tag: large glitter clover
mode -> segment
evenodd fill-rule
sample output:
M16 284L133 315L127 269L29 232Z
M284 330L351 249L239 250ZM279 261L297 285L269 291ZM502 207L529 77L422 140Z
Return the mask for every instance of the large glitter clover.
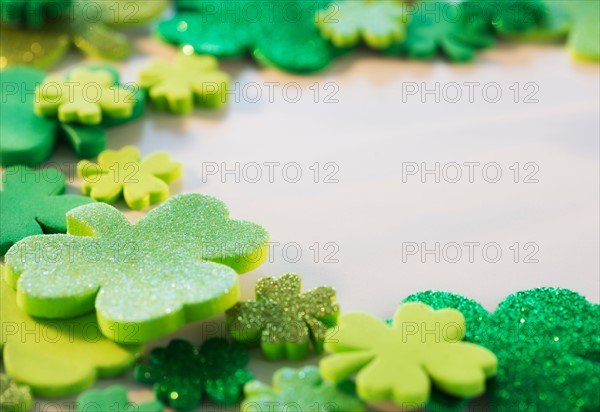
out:
M240 297L238 275L258 267L266 258L268 233L256 223L230 219L225 204L218 199L198 194L176 195L132 225L117 209L103 203L94 203L78 207L67 214L68 234L31 236L15 244L7 253L6 264L19 295L19 306L30 315L48 318L67 318L95 310L101 330L106 336L123 343L142 342L172 332L187 323L220 313L234 305Z
M306 357L311 346L316 353L321 353L328 328L336 324L339 308L336 302L335 289L323 286L301 293L301 278L295 274L286 274L279 278L261 278L255 288L256 300L240 302L226 312L227 326L233 338L238 341L253 344L260 342L263 352L267 358L274 360L286 357L293 360L299 360Z
M361 412L366 410L365 406L352 391L353 387L346 382L335 384L323 381L316 366L308 366L301 369L283 368L278 370L273 377L273 388L259 381L253 381L246 384L244 390L246 397L240 408L241 412L262 411L282 412L291 410L308 411L317 411L321 412L330 411Z
M423 302L435 308L452 308L461 311L466 320L466 340L483 346L493 351L498 356L498 370L496 378L490 381L488 392L492 409L499 412L516 410L531 411L546 411L555 410L559 404L560 410L578 412L600 411L600 400L597 389L600 385L600 323L600 305L590 303L582 296L566 289L550 288L539 288L515 293L504 299L493 314L488 313L479 303L462 296L444 292L422 292L410 296L405 300Z
M244 384L252 379L252 374L245 368L249 361L248 350L242 345L238 343L229 344L224 338L212 338L205 341L199 351L189 341L179 340L172 340L166 348L157 348L152 351L149 357L149 365L137 365L135 372L136 380L142 383L153 384L156 397L165 404L179 410L189 410L198 406L205 392L211 401L220 405L231 405L239 402Z
M484 392L486 378L492 377L496 371L497 360L493 353L482 347L471 343L461 342L465 332L465 320L459 311L451 309L435 311L423 303L409 303L400 306L396 312L391 327L381 320L371 315L363 313L350 313L342 316L333 339L325 343L325 350L334 354L325 358L320 363L321 373L327 380L338 381L347 378L357 372L356 381L359 398L369 402L393 401L402 408L415 408L424 407L430 398L431 382L441 391L457 397L476 397Z
M266 0L235 0L224 2L216 2L212 0L178 1L179 10L172 19L159 23L157 30L160 37L164 40L200 54L209 54L219 57L229 57L242 55L248 52L260 63L275 66L283 70L294 72L311 72L322 69L328 65L336 53L335 48L322 37L314 21L315 11L327 3L319 0L309 2L298 0L288 0L273 3Z
M0 373L0 411L5 412L24 412L29 410L33 403L30 388L24 385L21 385L16 382L9 376L3 373Z

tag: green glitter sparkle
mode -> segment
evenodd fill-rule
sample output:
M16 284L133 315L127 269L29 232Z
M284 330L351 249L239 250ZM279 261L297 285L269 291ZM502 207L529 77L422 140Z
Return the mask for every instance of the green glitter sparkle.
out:
M4 373L0 373L0 411L5 412L26 412L31 406L33 401L30 390L27 386L19 385L10 377Z

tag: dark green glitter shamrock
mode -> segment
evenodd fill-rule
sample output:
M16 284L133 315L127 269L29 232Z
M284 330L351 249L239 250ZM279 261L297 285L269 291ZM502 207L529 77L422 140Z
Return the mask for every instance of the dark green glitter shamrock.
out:
M334 288L323 286L301 293L301 278L295 274L285 274L280 279L270 278L259 279L255 289L256 301L241 301L226 312L227 326L233 338L238 341L252 344L260 342L263 352L268 359L275 360L286 357L293 360L306 358L311 344L316 353L322 353L328 327L335 326L339 312Z
M163 40L183 47L185 52L195 52L201 54L209 54L219 57L227 57L238 56L248 52L262 64L271 65L292 72L310 72L322 69L328 65L336 52L334 47L322 37L314 19L315 12L327 3L320 1L285 0L278 2L267 0L232 0L219 2L211 0L178 1L179 12L171 19L158 24L157 33Z
M499 361L497 376L491 381L487 391L493 411L549 411L590 412L600 410L600 397L597 390L600 385L600 305L591 304L582 296L566 289L550 288L539 288L516 293L507 297L492 315L475 301L455 294L443 292L422 292L409 296L405 301L421 301L436 309L453 308L461 311L467 322L466 340L486 347L495 353Z
M544 20L547 12L544 4L542 0L466 0L461 4L464 15L464 20L471 24L485 27L491 31L496 31L503 34L508 34L522 32L534 27Z
M48 19L55 19L61 16L69 7L71 0L11 0L9 1L2 1L0 5L0 23L12 26L24 26L32 28L39 28Z
M221 405L230 405L239 402L244 384L252 379L251 373L245 369L249 359L248 351L244 346L236 343L231 344L222 338L213 338L206 340L199 351L189 341L179 340L172 340L167 347L154 349L149 356L149 365L138 365L135 370L135 379L142 383L154 384L155 395L161 402L178 410L189 410L199 406L204 392L215 403Z

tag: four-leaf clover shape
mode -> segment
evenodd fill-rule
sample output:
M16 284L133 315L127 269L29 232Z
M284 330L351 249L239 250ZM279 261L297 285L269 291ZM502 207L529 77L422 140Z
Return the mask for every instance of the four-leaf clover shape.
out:
M324 358L320 363L321 372L324 378L333 381L339 381L357 373L356 382L359 398L369 402L380 402L391 400L404 409L424 407L430 398L431 382L442 391L458 397L476 397L484 392L486 378L493 377L496 371L497 359L491 351L472 343L462 342L465 332L465 320L459 311L452 309L435 311L423 303L416 302L401 305L396 312L391 327L381 320L371 315L359 312L342 315L335 338L325 343L325 350L334 354Z
M116 209L104 203L93 203L75 208L67 214L68 234L30 236L12 246L6 257L7 269L17 288L20 308L33 316L60 319L84 314L95 309L102 334L122 343L142 342L174 331L187 323L215 315L233 306L240 299L238 274L257 268L266 258L268 233L256 223L230 219L224 203L212 197L198 194L184 194L173 197L132 224Z
M234 340L254 344L260 343L263 352L268 359L276 360L286 357L293 360L298 360L306 357L311 346L317 354L321 353L326 336L327 328L335 325L338 317L339 307L336 302L335 289L323 286L301 293L301 278L295 274L286 274L278 279L269 277L260 279L255 287L256 301L246 301L240 302L226 312L227 326Z

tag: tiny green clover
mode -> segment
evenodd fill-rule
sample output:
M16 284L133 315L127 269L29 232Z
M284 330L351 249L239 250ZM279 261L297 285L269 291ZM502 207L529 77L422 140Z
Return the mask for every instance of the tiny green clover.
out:
M451 309L436 311L421 303L410 303L399 306L390 328L384 321L366 313L352 313L344 315L340 318L335 341L326 342L325 349L332 354L321 361L320 366L323 377L334 382L344 379L358 372L356 377L357 391L360 398L369 402L393 401L402 408L416 408L425 406L430 397L431 382L443 392L460 397L476 397L484 392L486 379L495 375L497 362L495 355L484 348L471 343L461 342L465 333L465 320L459 311Z
M124 386L114 385L102 390L88 390L79 395L76 402L77 408L77 412L102 411L125 411L148 412L163 412L163 408L161 403L157 401L146 402L139 404L129 401L127 394L127 390Z
M173 63L162 60L155 60L146 68L140 72L140 87L148 92L148 96L157 109L177 113L186 113L192 110L195 101L200 106L216 108L225 105L230 79L226 73L218 70L217 60L211 56L200 56L179 54Z
M367 410L364 405L351 390L345 387L348 382L340 384L335 384L323 381L316 366L308 366L300 369L284 368L278 370L274 375L272 388L259 381L253 381L246 384L244 390L246 397L240 408L242 412L268 410L274 412L292 411L293 410L323 412L331 411L360 412Z
M328 39L336 46L342 48L353 46L357 44L361 38L371 47L377 49L383 49L403 40L405 36L407 18L402 2L394 0L339 0L331 3L327 8L317 11L316 18L317 24L323 36Z
M182 164L171 160L170 155L165 152L155 152L142 159L139 150L133 146L126 146L118 151L107 150L98 155L98 164L83 160L78 163L77 167L78 175L84 178L83 193L99 201L112 204L122 196L130 209L140 210L152 204L160 202L168 198L169 194L169 188L167 184L179 178L182 172Z
M238 341L248 343L260 343L264 354L268 359L275 360L286 357L293 360L299 360L307 356L310 345L317 354L322 352L327 327L335 326L339 310L333 288L323 286L301 293L301 278L295 274L287 274L279 278L261 278L255 287L256 301L245 301L239 303L226 312L227 326L233 338Z
M17 384L11 377L3 373L0 373L0 411L5 412L27 412L32 405L33 401L30 389L26 386Z

